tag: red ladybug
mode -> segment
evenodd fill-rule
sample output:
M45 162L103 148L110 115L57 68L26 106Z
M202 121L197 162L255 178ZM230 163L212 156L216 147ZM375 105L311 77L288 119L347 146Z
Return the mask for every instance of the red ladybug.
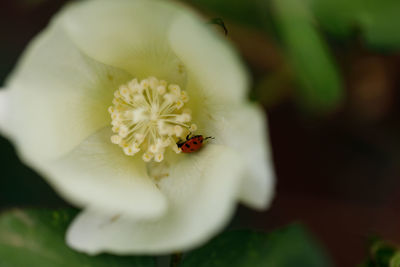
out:
M181 149L183 153L190 153L198 151L203 146L203 142L208 139L215 139L212 137L205 137L205 138L201 135L197 135L189 138L190 134L186 136L186 141L181 142L177 143L177 146Z

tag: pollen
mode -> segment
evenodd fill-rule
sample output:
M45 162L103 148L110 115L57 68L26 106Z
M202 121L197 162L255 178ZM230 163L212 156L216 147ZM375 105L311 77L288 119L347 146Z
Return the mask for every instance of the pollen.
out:
M164 153L168 148L177 153L181 152L176 143L180 140L184 139L187 134L196 130L197 126L191 122L192 118L190 109L186 108L185 105L189 100L188 94L176 84L169 84L164 80L159 80L153 76L142 80L134 79L127 83L122 85L114 93L113 105L108 108L111 118L111 122L113 134L110 139L112 143L120 146L123 152L128 156L133 156L141 153L142 159L146 162L154 161L159 162L164 161Z

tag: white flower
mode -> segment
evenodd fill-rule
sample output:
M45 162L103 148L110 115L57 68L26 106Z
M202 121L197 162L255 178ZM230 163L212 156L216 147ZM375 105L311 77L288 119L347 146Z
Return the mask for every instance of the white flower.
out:
M105 251L123 254L132 253L164 253L188 249L205 242L225 226L232 214L237 200L257 209L267 208L273 194L273 178L266 137L265 118L260 108L246 100L248 81L244 68L230 45L187 8L174 2L141 0L93 0L71 4L52 20L49 26L30 45L0 95L0 125L3 133L13 141L23 161L41 173L68 201L84 209L67 231L67 243L78 250L93 254ZM175 143L192 131L196 134L216 137L199 151L190 154L180 153Z

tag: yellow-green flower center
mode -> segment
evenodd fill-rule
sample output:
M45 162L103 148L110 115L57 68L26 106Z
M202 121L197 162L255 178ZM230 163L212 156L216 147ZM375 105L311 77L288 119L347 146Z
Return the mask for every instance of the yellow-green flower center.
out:
M167 147L171 147L176 153L180 153L180 149L176 146L177 141L184 138L187 134L196 130L196 124L190 124L191 120L191 111L183 106L189 99L187 93L175 84L169 84L163 80L159 80L153 76L140 81L136 79L131 80L128 84L122 85L114 94L113 105L108 108L112 121L112 129L115 134L111 138L111 142L120 146L126 155L131 156L143 150L142 159L147 162L153 159L157 162L161 162L164 158L164 153Z

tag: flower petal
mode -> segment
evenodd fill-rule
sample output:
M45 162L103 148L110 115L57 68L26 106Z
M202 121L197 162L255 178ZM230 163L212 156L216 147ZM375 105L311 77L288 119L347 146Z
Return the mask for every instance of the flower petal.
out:
M243 159L247 164L246 175L241 188L241 198L244 203L256 209L266 209L269 205L274 195L275 183L275 179L274 174L268 141L267 130L265 126L267 120L262 110L256 105L248 104L230 108L228 113L224 114L224 122L220 125L218 133L216 133L216 139L228 146L236 149L242 155Z
M185 78L180 62L171 50L168 44L166 33L177 13L181 12L182 7L176 3L168 1L128 0L99 0L95 1L87 1L72 5L59 17L69 34L79 48L92 58L104 63L127 71L135 77L140 79L152 76L183 85Z
M243 101L246 97L248 85L248 78L247 73L241 61L230 44L208 28L206 24L195 17L191 16L185 14L176 19L169 30L169 41L172 48L176 55L180 58L187 69L189 79L194 79L198 89L205 91L207 96L217 99L224 102L235 101L233 102Z
M92 133L110 123L110 118L107 109L113 98L113 93L119 85L129 80L131 76L120 70L100 64L84 55L71 43L62 27L57 23L53 23L47 30L39 35L30 46L20 62L16 70L8 81L9 93L9 115L10 129L20 150L26 158L38 159L43 158L48 159L57 157L69 151Z
M48 162L39 168L52 185L68 200L76 205L84 207L99 208L112 214L117 214L122 212L136 218L146 218L159 216L165 212L166 208L166 200L162 193L148 177L144 163L140 157L127 157L120 148L109 141L112 134L111 129L105 128L87 139L70 153L61 159L53 162Z
M179 162L177 166L172 168L168 177L161 180L159 186L169 200L169 209L167 214L157 220L133 220L123 215L117 218L95 209L87 209L77 217L68 231L67 236L67 241L69 245L78 250L93 254L106 251L122 254L131 253L166 253L189 249L206 241L224 226L230 218L235 206L236 198L243 173L243 165L236 153L222 146L214 145L209 145L201 151L192 155L187 155Z

